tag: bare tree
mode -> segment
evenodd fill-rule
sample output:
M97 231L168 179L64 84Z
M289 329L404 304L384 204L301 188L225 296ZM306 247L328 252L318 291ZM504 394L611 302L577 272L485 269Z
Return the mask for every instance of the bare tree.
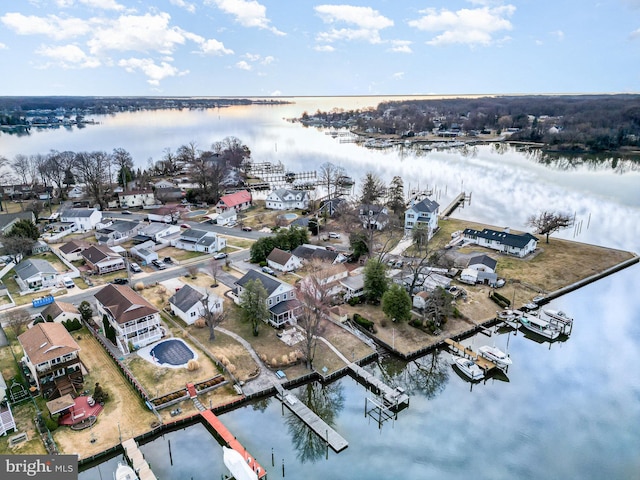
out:
M549 238L550 234L573 225L573 219L571 215L560 212L544 211L536 215L531 215L528 219L526 225L536 228L536 233L543 235L546 235L546 243L549 243Z
M319 173L319 183L323 185L327 190L327 200L330 200L334 196L337 191L340 179L344 174L344 169L329 162L326 162L320 166Z
M224 138L221 142L216 142L212 145L212 149L215 154L221 157L224 163L236 168L237 168L247 159L251 157L251 150L237 138L233 136L229 136Z
M111 155L111 159L113 164L118 167L118 181L122 184L124 193L127 191L127 177L132 177L133 165L133 159L130 153L123 148L114 148L114 149Z
M79 152L76 156L78 174L81 180L85 183L87 192L103 210L106 206L106 196L109 171L110 159L109 155L104 152L96 151L98 152Z
M21 154L17 154L14 158L10 165L18 176L23 186L24 185L33 185L37 178L37 167L29 156Z
M20 309L14 309L6 314L6 323L17 338L23 332L27 325L31 321L30 316L26 310Z
M209 341L215 341L215 328L221 324L226 319L226 315L222 309L223 308L217 308L211 304L212 300L211 295L207 294L202 300L203 307L201 312L201 316L204 320L209 330Z
M329 297L329 292L326 284L323 280L328 272L326 269L332 267L319 263L314 262L310 265L311 273L300 282L297 288L296 296L301 306L299 315L297 317L298 325L302 328L304 336L304 344L307 370L312 368L317 342L317 336L321 334L328 313Z
M199 271L199 267L196 265L191 265L187 267L187 271L189 275L193 278L196 278Z
M218 282L217 278L221 270L220 265L215 259L211 259L208 264L208 272L212 277L214 281L212 287L216 287L218 286Z

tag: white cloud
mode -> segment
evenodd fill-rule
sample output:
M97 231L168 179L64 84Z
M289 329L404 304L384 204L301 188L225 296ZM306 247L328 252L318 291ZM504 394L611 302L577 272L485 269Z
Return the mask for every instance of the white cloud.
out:
M0 42L0 50L8 49L7 45L3 43Z
M123 59L118 62L118 65L124 68L127 72L134 73L138 70L145 74L148 78L147 82L151 85L158 86L161 80L168 77L181 76L187 74L188 71L181 72L174 66L166 62L161 62L159 65L155 63L153 59L147 58L131 58L127 59Z
M282 94L283 93L279 90L277 90L273 91L270 95L271 96L281 96Z
M70 44L69 45L55 46L41 46L36 51L37 54L47 57L56 61L57 65L66 68L94 68L100 66L101 62L97 58L87 56L83 50L76 45Z
M392 52L403 53L412 53L412 50L410 46L412 43L411 41L397 40L392 40L391 42L391 46L388 50Z
M560 41L564 40L564 32L561 30L558 30L550 32L550 35L555 37Z
M196 9L196 7L194 4L186 2L185 0L170 0L170 3L186 10L190 13L195 13Z
M56 2L55 2L58 7L63 8L71 7L73 5L74 1L75 0L56 0Z
M359 40L368 42L374 44L381 43L379 32L383 29L393 26L394 22L370 7L364 7L345 5L320 5L313 8L323 21L328 24L345 23L356 28L333 28L326 32L320 32L316 38L319 42L326 43L331 43L342 40L351 41Z
M392 78L397 79L399 80L404 78L405 73L403 72L397 72L392 75Z
M335 48L333 46L329 45L319 45L314 47L314 50L322 52L334 52L335 50Z
M223 43L217 40L213 39L209 39L201 43L201 50L203 54L210 55L219 55L234 54L233 50L224 47Z
M236 63L236 67L239 69L249 71L252 69L252 66L247 62L243 60Z
M423 16L417 20L408 21L410 26L426 32L441 32L426 43L433 45L466 44L471 46L480 45L486 46L495 43L494 35L498 32L512 29L512 25L508 18L512 16L516 9L514 5L505 5L493 8L487 7L454 11L443 9L439 11L430 8L420 11Z
M171 54L177 45L184 45L186 38L193 40L199 37L184 31L177 27L169 27L170 16L166 12L155 15L146 14L142 16L124 15L113 21L106 23L95 29L93 36L88 43L92 54L100 54L109 51L127 51L150 52L154 51L163 54Z
M46 17L28 16L18 13L7 13L0 18L0 20L5 26L20 35L44 35L57 40L71 38L90 33L92 20L84 20L77 18L61 18L55 15L50 15Z
M634 39L640 38L640 29L636 29L638 30L633 31L630 35L631 38Z
M270 21L266 16L266 7L254 0L205 0L205 4L212 4L224 12L233 16L239 24L245 27L253 27L267 30L277 35L285 35L285 33L280 31L270 25Z
M126 8L122 5L118 4L115 0L79 0L80 3L93 8L108 10L121 11Z
M265 56L260 63L263 65L268 65L274 62L275 61L275 57L271 56Z

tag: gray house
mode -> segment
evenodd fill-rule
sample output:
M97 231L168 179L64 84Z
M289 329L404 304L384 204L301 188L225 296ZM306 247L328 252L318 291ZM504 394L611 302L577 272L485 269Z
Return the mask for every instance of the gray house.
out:
M104 244L111 245L121 243L134 236L135 236L144 225L135 221L117 220L108 225L103 227L96 231L96 238L100 244Z
M16 280L23 290L38 290L42 288L48 288L55 287L59 280L59 272L48 261L40 259L27 259L20 262L15 268Z

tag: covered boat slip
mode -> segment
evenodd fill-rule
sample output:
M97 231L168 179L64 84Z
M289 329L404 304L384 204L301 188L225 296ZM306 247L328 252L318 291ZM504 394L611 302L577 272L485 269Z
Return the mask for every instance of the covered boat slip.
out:
M457 352L464 357L472 359L476 365L482 369L485 373L495 368L498 368L497 364L479 355L471 349L451 339L445 339L445 343L449 346L449 348Z

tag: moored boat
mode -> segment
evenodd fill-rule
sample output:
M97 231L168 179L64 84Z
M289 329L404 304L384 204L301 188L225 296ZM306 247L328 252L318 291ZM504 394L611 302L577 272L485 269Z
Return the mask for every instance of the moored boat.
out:
M128 465L123 463L119 463L115 473L115 480L139 480L139 478L136 474L134 470Z
M507 354L502 351L497 347L485 345L478 348L478 353L485 358L493 362L500 368L509 367L512 363L512 361Z
M462 357L455 357L455 361L454 365L458 368L458 370L462 373L469 379L473 381L481 380L484 376L484 371L472 360Z
M524 328L530 331L548 339L553 340L557 339L561 332L553 326L550 322L535 316L523 314L518 318Z

